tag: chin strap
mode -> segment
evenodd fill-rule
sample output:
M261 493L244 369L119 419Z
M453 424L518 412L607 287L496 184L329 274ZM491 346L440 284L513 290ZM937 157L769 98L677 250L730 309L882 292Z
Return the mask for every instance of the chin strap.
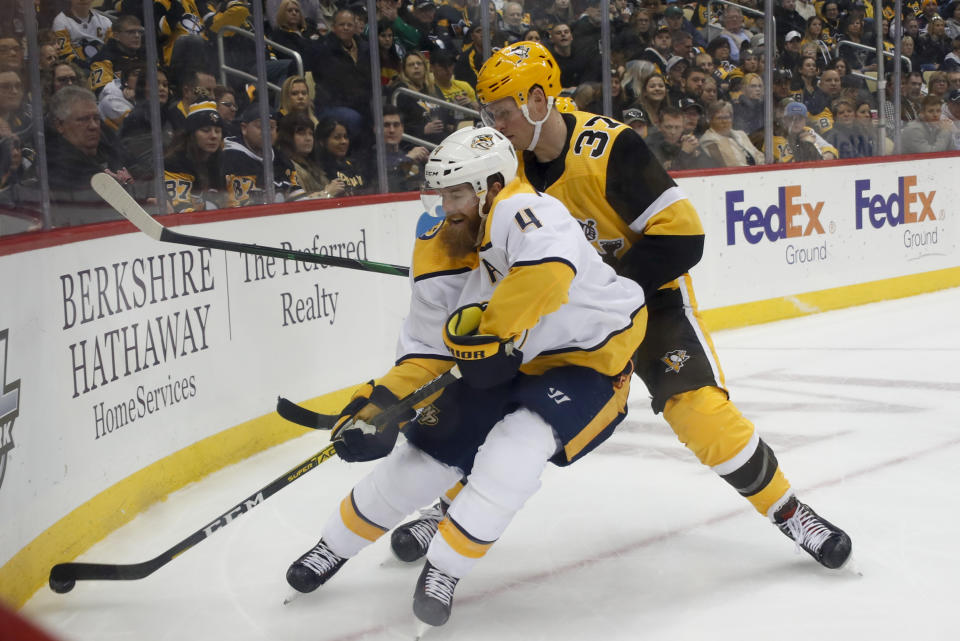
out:
M526 150L533 151L538 143L542 128L550 114L554 105L554 97L547 97L547 107L546 114L540 121L535 121L530 117L527 103L523 104L520 108L527 121L534 126L534 132L531 141Z

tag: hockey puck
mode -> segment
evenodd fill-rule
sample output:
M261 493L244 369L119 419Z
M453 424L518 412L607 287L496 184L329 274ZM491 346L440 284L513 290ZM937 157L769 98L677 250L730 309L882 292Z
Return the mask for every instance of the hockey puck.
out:
M50 576L49 582L50 588L55 592L61 594L67 593L73 589L76 583L74 579L58 580Z

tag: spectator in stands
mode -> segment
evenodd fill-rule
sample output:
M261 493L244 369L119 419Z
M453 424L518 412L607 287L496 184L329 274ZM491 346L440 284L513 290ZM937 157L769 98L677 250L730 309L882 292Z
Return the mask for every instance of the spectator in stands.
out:
M818 77L818 71L815 58L811 57L802 57L794 70L792 89L795 94L800 96L799 102L808 102L812 97L817 89Z
M960 89L954 89L948 93L944 102L941 115L941 119L952 123L957 130L960 131ZM960 145L956 148L960 149Z
M707 110L707 120L709 127L700 139L700 143L717 165L724 167L737 167L758 165L763 163L763 155L752 143L746 132L733 128L733 106L728 102L719 99Z
M437 50L431 57L431 65L436 86L442 94L445 100L452 103L479 111L479 104L474 89L468 83L454 78L454 71L456 59L454 53L444 50ZM454 120L459 121L472 119L465 115L458 113L454 115Z
M371 119L370 108L371 93L369 51L366 41L357 35L356 16L352 11L341 9L335 15L331 32L319 41L313 52L310 65L315 83L317 113L320 118L333 117L346 124L351 133L357 135L366 130L366 123Z
M841 42L848 42L857 45L865 44L863 40L863 18L858 14L850 12L844 15L840 22L840 34L838 38L838 55L846 60L849 69L856 71L863 70L871 53L854 46L842 46Z
M561 85L566 88L576 87L583 82L599 80L600 64L595 54L591 56L587 51L574 47L574 38L570 26L565 23L558 23L552 27L549 33L549 41L546 46L554 56L561 71Z
M824 20L824 28L831 38L835 43L840 33L840 14L839 3L835 0L826 0L821 7L820 13Z
M48 100L51 95L63 87L69 85L82 85L84 78L83 71L74 63L63 61L55 63L49 70L49 75L45 78L44 95L44 104Z
M668 61L666 69L665 81L667 85L669 99L674 103L683 96L684 90L684 82L683 77L686 71L690 68L691 64L688 60L679 56L672 56Z
M436 142L442 141L455 127L455 121L449 110L439 107L435 104L420 100L410 95L399 94L396 103L403 115L404 122L408 124L410 133L416 137ZM402 87L443 100L443 93L436 87L429 69L429 64L424 56L417 52L412 52L407 54L403 62L403 71L398 77L398 84L393 90Z
M119 140L110 138L102 129L95 95L89 89L68 85L53 95L48 106L53 135L48 139L47 162L51 200L57 203L80 203L81 207L58 206L53 208L53 226L81 224L117 217L90 188L90 179L95 173L106 172L123 184L132 183L132 177L124 166L123 150Z
M933 95L945 100L947 93L949 93L949 85L946 72L942 71L935 71L930 73L927 79L927 95Z
M678 41L677 32L681 32L686 34L691 37L683 39L692 46L704 47L706 43L702 35L685 16L682 7L678 4L668 5L664 12L664 23L672 33L672 37L675 47ZM675 51L674 54L683 56L685 54Z
M702 69L698 67L690 67L684 72L683 79L683 97L690 98L700 102L704 85L707 78L707 73Z
M111 21L105 15L91 11L93 0L69 0L69 7L57 15L52 22L52 28L61 44L59 55L63 59L85 63L93 58L104 45L111 28Z
M307 80L301 76L290 76L284 82L281 89L280 100L279 116L284 116L296 112L303 113L315 125L318 121L313 112L313 106L310 100Z
M651 43L642 53L640 59L648 61L656 65L661 74L665 74L667 62L671 56L672 42L672 38L669 29L665 26L661 26L655 32Z
M639 107L633 107L625 110L624 109L622 121L629 126L643 138L646 139L650 132L650 121L649 117L643 109Z
M931 22L935 16L942 18L937 11L939 11L938 0L921 0L920 5L920 11L916 17L919 25L922 30L928 29Z
M595 53L596 51L596 43L600 40L601 22L601 11L600 0L586 0L583 13L574 23L570 25L577 47L581 47L589 49Z
M807 22L801 14L796 11L796 0L777 0L774 9L774 15L776 26L776 35L778 46L782 46L785 39L786 35L792 31L803 33L807 26Z
M926 96L921 101L921 106L918 119L906 125L903 129L901 139L903 153L923 153L945 151L954 149L954 142L953 138L954 128L952 122L941 120L941 99L935 96Z
M217 83L216 79L212 74L200 67L194 67L185 71L181 74L180 85L181 93L180 100L167 107L167 118L170 125L175 131L184 128L190 105L200 99L212 100Z
M237 136L240 135L240 128L237 119L239 107L236 93L232 88L222 85L217 85L214 89L214 93L213 97L222 120L221 127L224 138Z
M653 63L645 60L630 60L625 63L623 71L621 75L621 90L624 96L624 102L629 105L633 106L641 96L643 84L650 75L656 72L657 68Z
M12 130L6 121L0 118L0 206L14 206L20 202L19 187L23 179L23 152L19 137L13 134Z
M872 101L864 96L855 101L855 113L856 123L861 132L870 140L874 148L876 154L880 154L875 141L879 124L877 119L878 114ZM886 131L884 128L881 138L881 147L883 155L888 155L893 153L894 149L894 142L886 135Z
M315 138L315 150L316 160L331 181L339 180L344 184L343 196L351 196L365 193L368 189L368 181L362 168L348 157L350 149L350 139L345 124L331 118L321 119L316 129Z
M402 46L396 39L392 21L382 18L377 22L378 36L378 45L381 74L381 85L387 86L401 71L402 60L405 55L405 51Z
M552 2L536 3L532 8L532 20L534 25L541 29L549 29L554 25L561 23L569 25L573 23L578 17L573 8L571 0L552 0Z
M502 10L502 19L500 29L507 38L510 44L522 41L526 33L530 29L530 25L524 22L524 8L522 3L514 0L509 0L503 3Z
M145 31L139 19L135 15L125 14L119 17L112 27L112 36L93 58L89 60L90 77L89 82L90 88L96 92L100 91L109 83L121 74L121 70L136 66L145 66L146 62L145 52L143 46L143 36Z
M41 72L47 72L58 62L57 49L55 45L49 44L39 44L38 63Z
M652 124L658 127L660 126L660 115L662 111L667 105L666 99L667 95L666 85L663 77L658 73L653 73L647 77L642 86L640 98L634 104L643 108L650 118Z
M291 162L297 174L297 181L307 193L307 198L330 198L343 194L344 186L342 180L330 180L314 159L315 149L315 125L304 112L291 112L280 119L278 126L277 140L274 146L277 152Z
M735 64L739 62L739 52L744 42L749 42L751 38L754 34L744 27L744 19L742 11L737 5L724 5L724 9L721 21L723 28L720 35L728 41L730 53L730 60Z
M796 31L791 31L785 37L782 51L775 62L775 66L779 69L789 70L792 72L800 62L802 42L803 38L800 32Z
M241 117L241 136L226 139L222 156L222 165L226 188L225 204L231 208L266 203L266 187L264 175L264 156L273 156L274 189L276 199L289 201L301 198L306 194L297 181L296 172L289 160L271 151L277 132L277 123L274 113L269 115L270 128L268 134L264 135L259 104L255 101L245 109Z
M762 79L757 73L748 73L744 77L742 94L733 103L734 113L733 128L744 131L750 136L763 131L765 120L764 114L763 83ZM754 138L750 138L756 147L757 142Z
M316 23L316 32L322 37L328 35L332 30L336 13L340 9L340 5L334 0L318 0L316 8L317 12ZM395 5L399 3L400 0L395 0Z
M433 0L413 0L406 13L400 12L406 22L420 33L420 42L416 49L427 51L438 49L452 49L452 45L446 35L445 30L439 27L436 22L437 6Z
M665 107L661 116L661 123L656 131L649 134L646 139L647 145L665 168L671 170L692 169L712 167L716 165L702 148L695 135L683 133L683 116L675 107Z
M624 62L640 59L645 49L652 44L654 24L647 9L640 8L634 11L628 24L620 33L614 35L612 39L612 48L621 53Z
M307 29L307 23L299 0L281 0L277 8L273 22L274 27L269 34L269 39L277 44L297 52L301 55L301 61L306 65L307 59L312 46ZM276 55L280 58L289 58L288 54L278 50Z
M444 31L445 37L456 43L461 43L465 29L469 23L470 18L468 4L467 0L449 0L446 2L441 2L437 9L436 19L436 23L439 28Z
M19 38L12 34L6 33L0 33L0 71L14 71L22 73L25 69L25 50Z
M134 108L123 121L120 130L120 134L130 155L130 163L128 167L132 175L138 180L152 175L153 167L151 121L151 92L147 80L147 73L141 73L138 77L134 97ZM163 70L157 70L158 93L156 101L159 105L161 121L162 139L165 145L172 141L173 129L169 122L167 107L169 95L167 76Z
M919 69L920 66L918 60L915 48L915 42L914 38L908 35L903 35L901 41L901 56L907 58L910 62L911 68L915 69Z
M99 97L98 107L103 123L115 131L119 131L122 122L134 107L136 85L140 74L145 72L144 67L136 63L120 68L120 75L103 87Z
M222 164L222 146L223 140L222 119L213 101L201 101L190 105L184 129L177 132L164 162L164 178L168 211L175 212L201 211L207 209L217 209L223 205L225 186Z
M483 33L482 26L475 22L464 30L465 47L459 56L455 69L455 77L466 82L472 86L476 86L477 74L483 63L483 53L482 45ZM491 37L491 47L496 46L497 34L493 33Z
M793 96L792 84L793 80L793 73L789 70L774 70L773 75L773 84L772 91L774 100L778 103L784 99Z
M712 76L716 70L716 66L711 55L705 51L696 54L694 58L694 65L704 70L704 71L708 76Z
M824 29L823 19L817 15L813 15L806 21L806 25L803 31L804 35L801 41L801 47L806 44L811 44L816 47L816 56L818 63L818 67L823 68L827 66L833 58L831 52L832 40L829 42L823 38L830 36Z
M950 72L960 71L960 36L955 36L951 42L952 50L944 58L941 69L949 74Z
M719 99L719 93L717 80L713 76L709 76L704 79L703 88L701 92L700 101L704 108L706 109Z
M844 99L838 99L831 106L831 110L835 116L835 121L833 127L823 135L824 139L838 150L839 158L859 158L874 156L874 147L871 130L865 130L856 117L855 105L851 101Z
M393 192L413 191L418 190L423 180L423 168L429 155L429 150L421 146L415 146L402 140L404 129L401 112L394 105L386 105L383 109L384 140L386 148L386 163L388 182L388 191Z
M917 48L917 56L921 71L938 68L952 49L952 38L945 33L945 22L941 16L935 14L930 20L925 34L921 35Z
M743 74L754 73L762 73L761 55L756 51L748 46L746 46L740 50L740 68Z
M419 50L421 42L421 33L399 16L399 6L400 0L377 0L376 6L378 19L389 22L392 28L394 37L401 50L400 55L401 59L407 50Z
M775 128L773 143L773 158L775 163L783 163L804 162L835 159L838 152L811 128L806 125L807 117L807 108L800 102L786 101Z
M0 117L6 121L12 130L13 134L25 141L32 133L32 120L28 107L29 103L25 98L24 84L20 73L12 70L0 71Z
M960 0L952 0L945 9L944 13L946 17L945 24L945 33L950 37L954 39L960 38Z
M684 126L683 133L693 133L699 138L704 132L706 128L706 123L704 119L704 110L700 103L690 98L681 98L675 103L684 117Z
M838 71L829 69L823 71L817 83L817 88L809 98L804 101L814 129L822 135L833 126L834 118L830 105L841 96L842 88L840 77Z

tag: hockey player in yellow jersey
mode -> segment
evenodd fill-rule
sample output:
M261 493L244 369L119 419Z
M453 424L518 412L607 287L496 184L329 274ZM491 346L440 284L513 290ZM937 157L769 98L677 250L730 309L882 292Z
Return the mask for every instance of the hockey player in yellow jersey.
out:
M363 387L341 414L332 436L338 455L349 462L384 458L351 492L328 519L319 542L293 563L286 574L289 585L301 592L310 592L326 582L349 559L401 521L404 516L466 476L467 484L452 502L428 548L414 597L414 613L424 623L441 626L449 618L455 585L500 537L517 511L540 486L539 477L548 461L562 467L574 463L605 440L626 415L632 355L642 341L647 316L642 288L604 264L561 202L516 178L517 159L512 145L501 133L489 128L466 128L453 133L432 151L424 170L426 185L439 198L446 218L416 241L411 272L411 306L400 333L397 364L374 383ZM400 424L387 425L380 432L366 421L456 364L463 376L403 427L405 439L396 446ZM431 212L436 202L424 202Z
M484 122L502 132L521 154L519 173L537 189L562 201L579 221L589 242L618 273L640 283L647 297L649 316L646 338L634 358L635 370L650 390L654 413L662 413L683 444L804 550L827 568L839 568L849 559L851 538L796 498L772 450L730 400L709 333L699 315L689 270L699 261L703 250L703 229L694 207L631 128L610 118L583 112L561 113L553 106L560 91L560 72L550 52L537 42L521 42L494 53L480 71L477 86ZM441 516L445 503L459 488L454 487L420 518L400 526L392 536L393 551L403 560L414 560Z

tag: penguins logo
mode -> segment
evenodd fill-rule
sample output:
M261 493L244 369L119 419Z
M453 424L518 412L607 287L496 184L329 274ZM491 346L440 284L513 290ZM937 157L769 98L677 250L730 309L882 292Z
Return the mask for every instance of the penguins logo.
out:
M494 144L493 136L489 134L482 134L474 137L474 138L471 142L471 148L484 150L485 151L493 148Z
M420 409L417 416L416 421L422 425L429 427L432 427L437 425L439 421L439 411L433 403Z
M530 48L526 45L520 45L513 48L510 53L514 56L520 60L524 60L528 58L530 53Z
M673 371L674 373L678 373L686 361L690 358L686 350L674 350L664 355L660 360L668 366L665 372Z
M1 487L6 471L8 455L14 446L12 434L13 424L19 413L19 399L20 383L19 379L8 384L6 380L7 347L9 330L5 329L0 332L0 485Z

